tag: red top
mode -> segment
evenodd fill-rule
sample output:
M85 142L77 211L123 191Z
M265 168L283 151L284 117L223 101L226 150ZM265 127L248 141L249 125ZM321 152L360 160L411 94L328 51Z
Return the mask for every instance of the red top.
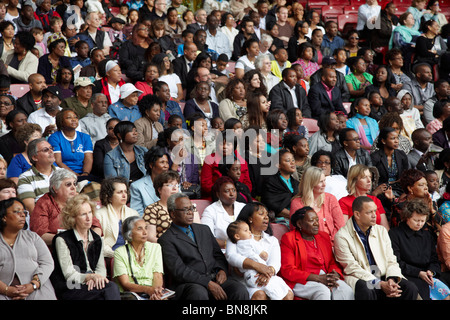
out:
M340 199L339 202L341 208L344 215L348 215L349 219L353 215L352 208L352 204L356 197L352 195L347 195L347 196ZM383 206L380 200L376 197L371 195L366 195L374 201L378 208L376 212L377 217L376 219L376 223L379 224L381 223L381 214L385 214L385 211Z

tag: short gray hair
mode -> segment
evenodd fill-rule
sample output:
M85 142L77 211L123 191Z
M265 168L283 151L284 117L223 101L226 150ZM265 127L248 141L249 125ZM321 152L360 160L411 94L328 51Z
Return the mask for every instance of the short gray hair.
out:
M92 103L94 103L97 99L98 97L103 96L106 98L107 98L105 94L101 93L94 93L91 98L90 101Z
M66 179L73 179L77 182L77 176L72 172L66 169L62 168L59 169L54 171L49 181L49 190L52 195L54 195L56 190L58 190L61 186L62 182Z
M185 197L189 198L189 196L184 193L179 192L179 193L172 194L168 199L167 202L167 208L169 213L174 212L176 208L176 200L180 198L185 198Z
M37 155L38 151L37 149L37 145L42 142L47 142L47 139L45 138L39 138L29 142L27 149L27 154L30 161L34 166L35 162L33 159L33 157Z
M265 33L261 35L261 43L267 42L268 43L270 44L268 45L272 45L273 41L273 37L268 34Z
M137 221L141 220L145 220L142 217L138 216L130 216L123 221L122 226L122 235L125 241L130 242L132 241L132 231Z
M267 60L271 61L270 56L267 54L260 54L255 60L255 68L259 70L260 70L262 66L264 61Z

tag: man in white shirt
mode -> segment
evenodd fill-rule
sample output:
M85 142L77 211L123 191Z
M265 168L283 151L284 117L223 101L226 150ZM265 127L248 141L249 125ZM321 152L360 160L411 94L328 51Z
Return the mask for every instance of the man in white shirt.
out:
M62 109L60 106L62 100L61 93L56 86L50 86L42 91L42 102L43 108L37 110L31 113L28 118L28 122L38 124L42 127L42 133L43 137L47 137L56 131L56 114Z
M106 124L111 117L108 113L108 101L106 96L102 93L97 93L92 96L91 101L93 112L88 114L79 121L80 125L81 131L90 135L94 146L95 142L106 137L107 133Z
M375 29L377 19L379 18L381 7L376 0L366 0L366 4L361 5L358 10L358 20L356 29L359 31L363 30L367 26L369 30Z
M206 32L207 36L206 43L209 49L213 50L218 53L223 53L227 55L230 60L232 53L230 46L228 37L222 32L218 29L220 21L216 17L215 15L210 14L207 18L207 26L208 28Z

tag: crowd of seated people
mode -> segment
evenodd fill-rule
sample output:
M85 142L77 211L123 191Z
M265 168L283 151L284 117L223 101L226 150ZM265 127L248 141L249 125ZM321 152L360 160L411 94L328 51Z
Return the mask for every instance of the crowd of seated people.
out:
M298 1L276 0L227 0L183 1L179 0L75 1L54 4L49 0L0 2L0 288L0 300L135 300L450 300L450 220L448 212L450 197L450 26L438 0L413 0L403 14L397 14L395 2L368 0L358 7L358 22L353 30L341 28L336 21Z

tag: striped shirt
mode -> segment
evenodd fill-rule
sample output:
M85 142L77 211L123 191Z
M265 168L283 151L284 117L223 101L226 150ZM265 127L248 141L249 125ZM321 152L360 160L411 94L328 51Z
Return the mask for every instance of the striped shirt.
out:
M29 198L34 198L35 202L42 196L49 191L49 182L50 178L55 170L60 170L52 164L52 174L49 176L43 174L38 171L34 165L30 169L26 171L19 176L18 185L18 198L22 200Z

